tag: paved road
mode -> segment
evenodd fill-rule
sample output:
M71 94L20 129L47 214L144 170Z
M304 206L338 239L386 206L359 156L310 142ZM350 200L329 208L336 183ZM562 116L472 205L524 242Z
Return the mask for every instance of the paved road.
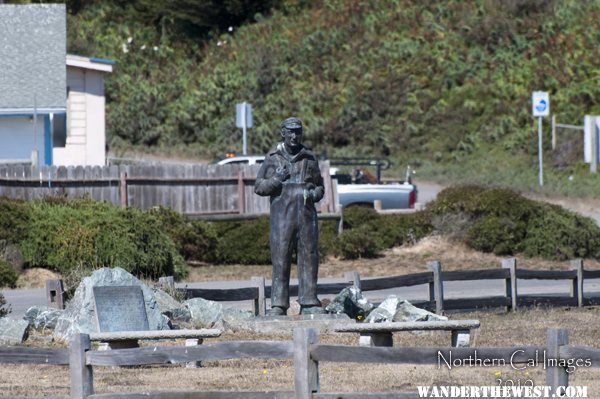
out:
M504 295L505 289L503 280L479 280L481 281L448 282L444 283L444 295L445 299L496 296ZM42 306L46 305L45 289L20 289L18 290L4 290L3 294L12 308L11 318L21 318L27 309L32 306ZM518 294L558 294L567 295L570 291L570 281L536 280L518 280ZM393 294L411 301L428 299L428 285L417 286L366 292L364 295L373 302L380 302L388 296ZM246 287L249 281L224 281L185 283L176 284L179 287L223 289ZM600 296L600 279L585 280L584 291L588 294L593 293ZM248 300L247 303L241 302L223 303L245 309L251 309L252 304ZM341 278L320 278L319 283L330 283L343 282ZM320 298L330 298L334 295L325 295ZM291 283L298 283L295 279Z

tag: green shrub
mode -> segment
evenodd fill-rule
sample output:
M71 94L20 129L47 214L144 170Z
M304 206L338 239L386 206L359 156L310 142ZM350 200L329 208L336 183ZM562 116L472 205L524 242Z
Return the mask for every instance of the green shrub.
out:
M323 220L319 222L319 240L318 244L320 257L324 257L333 253L335 249L338 232L338 224L336 220Z
M182 215L169 208L159 207L161 208L150 210L151 214L157 218L163 227L163 231L169 235L174 242L179 253L183 256L185 260L204 261L209 261L215 258L214 254L216 250L218 241L216 232L214 227L211 223L199 220L191 221Z
M171 239L162 230L159 220L150 214L133 208L123 210L113 205L84 199L65 202L45 201L35 201L30 206L31 217L26 235L20 244L24 258L29 266L48 268L66 274L73 270L89 270L101 267L112 267L119 266L140 277L155 278L164 275L175 275L185 277L187 270Z
M530 200L513 191L505 189L488 189L476 186L460 186L443 190L428 207L427 212L431 214L434 225L445 224L456 220L455 216L460 215L460 229L467 231L464 235L465 242L474 249L486 252L492 252L499 255L509 255L520 253L530 257L539 256L549 259L564 260L579 257L600 257L600 229L591 219L581 216L557 206Z
M8 262L4 261L0 259L0 287L4 287L13 288L16 286L17 278L18 280L18 275L13 266Z
M431 222L431 214L423 212L417 212L413 214L391 214L381 215L371 208L365 207L350 207L343 210L343 232L334 243L334 253L346 259L354 259L358 257L370 257L377 256L381 250L408 243L413 243L431 233L433 229Z
M365 224L355 228L344 230L337 240L336 245L335 254L345 259L371 258L378 257L383 247L381 242L369 226Z
M527 232L520 249L527 256L539 256L549 259L563 260L592 257L596 259L600 258L600 229L591 219L576 214L556 205L544 204L538 204L539 208L535 218L531 219L527 227Z
M422 238L430 234L433 229L429 214L424 212L417 212L410 214L400 214L378 215L378 218L374 219L369 225L378 238L383 248L389 248L406 244L413 244Z
M519 248L520 244L524 237L526 230L526 226L522 223L516 222L506 217L499 217L495 215L488 215L475 222L467 232L466 243L474 249L484 252L492 252L497 255L513 255L515 251Z
M271 256L269 242L269 218L262 217L254 220L215 222L214 225L218 238L217 248L214 261L221 263L232 264L271 264Z
M29 219L29 214L26 201L14 199L2 196L0 199L0 240L5 239L14 243L19 241L24 237Z
M0 291L0 318L3 317L7 316L11 311L11 310L10 306L4 306L6 305L6 301L4 296Z
M364 206L351 206L343 209L343 230L349 229L356 228L366 224L373 224L373 222L379 219L379 214L372 208Z

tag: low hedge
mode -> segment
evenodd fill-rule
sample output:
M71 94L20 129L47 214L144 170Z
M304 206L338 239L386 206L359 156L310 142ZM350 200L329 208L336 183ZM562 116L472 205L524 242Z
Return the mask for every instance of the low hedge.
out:
M0 287L14 288L16 285L18 279L18 275L13 266L9 263L0 259Z
M30 267L43 267L63 273L68 273L74 270L89 270L101 267L121 267L140 277L154 278L165 275L176 275L185 278L187 271L185 263L169 236L163 232L160 221L150 213L131 208L121 209L110 204L83 199L68 201L45 200L30 202L29 207L29 221L25 235L20 244L25 262Z
M538 256L551 260L565 260L579 257L586 258L600 258L600 229L593 220L557 206L528 199L513 191L505 189L491 189L475 186L460 186L446 189L439 193L436 200L429 204L427 210L436 229L448 234L449 228L438 221L449 220L460 220L461 228L465 230L465 242L474 249L499 255L512 255L520 253L528 257Z
M11 311L10 306L6 306L6 301L4 296L0 291L0 318L7 316Z
M185 260L225 264L270 264L269 219L264 217L248 221L229 221L217 222L191 221L170 209L158 208L146 212L134 209L121 209L113 205L84 199L72 200L53 198L29 202L0 198L0 238L9 239L19 245L27 266L45 267L65 274L107 266L120 266L140 277L154 278L163 275L187 276ZM343 210L343 234L337 235L336 221L319 221L319 250L321 256L333 255L348 259L375 257L387 248L415 242L431 233L442 234L463 241L473 249L503 255L520 254L558 260L580 257L600 258L600 228L590 219L556 206L530 200L513 191L505 189L491 189L475 186L461 186L443 190L426 210L409 214L380 214L370 208L352 207ZM11 285L12 278L0 264L0 284Z

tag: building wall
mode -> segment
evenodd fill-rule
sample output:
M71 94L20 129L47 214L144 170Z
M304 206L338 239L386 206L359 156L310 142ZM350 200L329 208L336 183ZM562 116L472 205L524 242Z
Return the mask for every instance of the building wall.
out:
M74 67L67 67L67 84L68 88L67 111L67 133L66 144L64 148L54 148L54 165L80 165L84 166L105 165L105 100L104 95L103 72Z
M49 129L48 116L44 115L38 115L36 124L34 126L33 116L0 116L0 161L21 161L30 162L32 158L32 149L37 149L38 153L38 161L40 165L47 164L47 160L46 141L49 135Z

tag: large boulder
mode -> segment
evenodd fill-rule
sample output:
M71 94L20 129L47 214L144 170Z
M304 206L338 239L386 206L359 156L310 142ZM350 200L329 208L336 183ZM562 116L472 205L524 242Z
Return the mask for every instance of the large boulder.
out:
M399 303L394 316L393 321L446 321L449 319L447 317L433 313L421 308L416 307L406 300L399 301Z
M29 322L25 320L15 320L8 318L4 317L0 319L0 345L16 345L20 344L27 339L29 327Z
M91 276L85 277L79 285L72 300L68 303L64 314L58 319L54 334L55 339L68 340L73 333L88 333L99 332L96 319L93 287L106 286L140 286L143 294L148 323L150 330L162 330L169 329L168 318L162 315L152 289L124 269L118 267L114 268L104 268L94 271Z
M344 288L327 306L325 310L329 313L338 314L345 314L354 319L363 319L373 308L373 304L363 297L360 289L354 286Z
M33 328L37 330L54 329L59 319L66 312L63 310L45 306L39 307L31 307L28 309L23 317L24 320L28 321Z
M394 318L400 301L395 295L392 295L387 298L377 307L371 311L363 322L368 323L391 322Z
M449 319L447 317L438 315L412 305L409 301L401 299L394 295L389 295L377 308L373 309L364 322L369 323L408 321L445 321Z
M161 312L164 315L173 321L180 321L187 322L191 320L191 314L189 308L184 305L178 301L166 292L160 289L156 288L154 291L155 297Z
M201 298L194 298L184 302L184 305L190 310L192 322L196 324L197 327L208 328L225 328L227 324L242 319L253 317L253 313L249 311L245 311L238 309L226 307L219 303Z

